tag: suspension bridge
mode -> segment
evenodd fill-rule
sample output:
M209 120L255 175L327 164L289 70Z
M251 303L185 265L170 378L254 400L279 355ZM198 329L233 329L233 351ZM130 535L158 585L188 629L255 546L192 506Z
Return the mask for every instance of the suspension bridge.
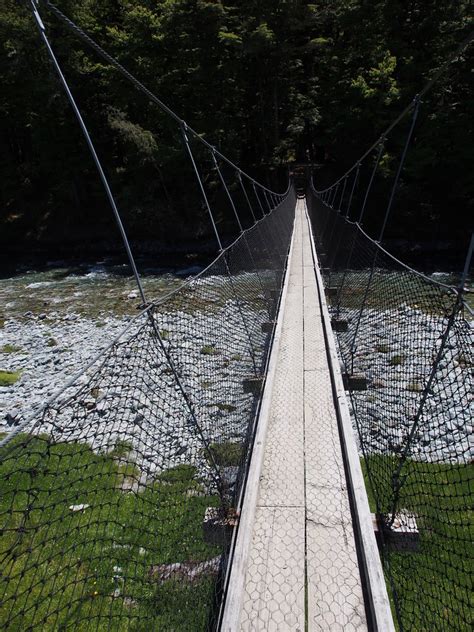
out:
M466 630L472 627L472 415L473 320L466 289L473 248L472 240L458 285L449 286L417 272L385 251L382 243L423 96L442 75L442 68L368 151L332 186L319 190L309 167L297 167L286 192L280 194L259 183L198 134L48 0L44 6L176 123L218 245L218 255L207 268L158 300L146 294L107 175L56 55L35 2L30 2L39 35L83 133L123 239L140 298L139 313L102 352L58 390L36 414L21 421L0 439L0 623L3 630L292 630ZM398 124L407 124L406 138L376 241L365 232L362 223L387 137ZM215 175L240 232L229 246L224 243L203 172L206 167ZM254 221L245 228L241 203Z

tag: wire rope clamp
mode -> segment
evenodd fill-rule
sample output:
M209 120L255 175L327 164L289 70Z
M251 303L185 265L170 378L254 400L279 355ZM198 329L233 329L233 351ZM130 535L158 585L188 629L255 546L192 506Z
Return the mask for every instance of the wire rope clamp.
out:
M258 394L261 390L264 380L264 376L251 376L243 379L242 384L243 388L243 392L246 393Z
M338 332L346 332L348 329L348 321L343 319L334 318L332 319L331 320L331 324L333 331Z
M367 390L368 382L366 375L362 373L356 373L352 374L344 373L342 376L345 390L350 391L363 391Z
M392 514L372 514L372 519L377 542L380 547L384 541L388 544L392 550L399 552L415 552L419 550L420 540L420 536L415 514L406 510L402 510L395 514L395 518L392 521Z
M239 517L238 511L232 507L225 509L218 507L208 507L205 511L203 525L203 536L205 542L212 545L223 546L228 545L231 539L233 529L237 526Z
M275 319L271 321L269 321L262 323L261 330L262 328L262 333L272 333L276 323Z
M336 287L326 287L325 290L325 296L329 298L337 296L338 290L338 288Z

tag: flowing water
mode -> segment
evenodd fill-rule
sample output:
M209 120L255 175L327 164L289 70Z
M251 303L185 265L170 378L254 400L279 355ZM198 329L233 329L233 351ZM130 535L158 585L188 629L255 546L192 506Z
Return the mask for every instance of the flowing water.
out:
M113 264L103 261L92 264L84 264L76 266L66 266L52 265L44 270L26 270L11 276L0 278L0 318L3 320L20 318L29 312L34 316L45 315L49 318L59 317L72 313L93 319L105 316L134 316L141 302L134 279L127 264ZM159 268L145 268L142 280L147 299L156 300L181 284L186 276L198 273L200 267L174 270Z

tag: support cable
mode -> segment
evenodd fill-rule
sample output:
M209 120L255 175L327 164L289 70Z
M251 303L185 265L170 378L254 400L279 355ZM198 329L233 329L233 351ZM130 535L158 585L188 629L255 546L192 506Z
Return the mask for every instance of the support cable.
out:
M396 192L408 149L413 133L419 109L420 101L418 94L414 100L415 106L409 131L407 135L404 147L390 195L379 236L378 243L382 241L394 198ZM356 340L361 321L365 308L369 292L376 266L379 250L376 249L374 255L367 285L364 292L364 296L358 316L350 351L351 355L351 372L353 369L353 364L356 345Z
M253 190L259 206L261 210L262 214L262 218L266 217L265 216L265 212L259 196L257 192L256 186L254 182L253 185Z
M144 308L147 304L143 287L120 215L112 192L86 125L48 39L45 27L34 0L30 0L31 7L41 38L45 45L49 56L58 76L83 133L105 190L117 224L119 228L140 294ZM218 467L208 441L206 441L201 427L197 419L193 406L169 353L164 344L151 310L147 310L147 315L161 349L172 371L176 382L185 402L198 433L213 467L213 478L223 500L225 495Z
M386 139L383 139L380 144L375 164L374 165L368 185L366 189L358 220L357 220L359 224L362 224L362 220L365 212L366 206L371 189L381 158L383 151L385 145Z
M365 193L358 220L356 223L359 227L361 225L369 195L380 162L385 142L385 138L380 144L377 156ZM345 282L347 277L347 273L352 261L353 256L357 239L357 231L354 231L351 245L347 259L345 264L340 286L337 297L337 314L340 315L340 302ZM353 190L351 193L351 201L352 199ZM359 169L356 174L356 177L359 173Z
M129 242L118 209L115 199L87 127L54 52L47 36L45 27L34 0L31 0L31 7L36 24L41 38L46 48L48 55L75 115L87 144L89 150L94 162L117 224L137 286L139 291L143 306L147 305L143 287Z
M222 243L219 234L205 189L190 145L187 133L187 126L184 120L181 124L181 131L184 142L186 148L195 173L202 196L210 219L219 248L219 252L223 251Z
M196 175L204 202L208 212L219 247L219 252L223 251L222 243L207 195L205 191L204 185L191 148L187 134L187 127L184 121L181 127L184 142L186 147ZM255 357L255 349L251 337L247 322L244 316L240 300L237 295L231 272L229 267L226 253L224 253L224 261L228 278L237 306L240 315L242 319L243 325L249 341L250 353L252 360L255 375L258 374ZM212 150L211 155L216 156Z
M392 487L394 495L390 520L387 526L391 527L396 517L400 496L400 492L404 482L401 478L401 473L409 455L409 451L417 430L429 395L432 394L432 387L441 361L445 351L450 333L457 316L462 309L463 305L463 296L468 275L472 260L474 248L474 232L471 237L465 260L465 264L458 287L457 298L443 333L438 351L432 365L428 379L424 388L423 393L404 446L397 469L392 477Z
M243 229L235 204L219 165L215 152L213 152L212 155L215 167L230 203L240 230L241 236L243 237L253 268L255 271L262 294L263 297L265 293L262 281L257 269L256 263L245 232Z
M346 219L350 216L349 215L351 208L353 197L356 187L358 183L360 172L361 165L360 161L357 165L357 167L353 181L353 182L349 199L344 218Z
M254 223L258 222L257 221L252 205L249 198L242 179L241 175L242 175L240 170L238 170L237 173L240 184L246 200L252 216Z

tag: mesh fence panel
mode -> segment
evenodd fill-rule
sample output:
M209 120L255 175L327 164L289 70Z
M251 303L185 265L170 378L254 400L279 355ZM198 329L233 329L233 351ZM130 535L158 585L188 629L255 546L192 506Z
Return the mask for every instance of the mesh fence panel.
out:
M0 570L0 626L5 630L211 630L216 626L232 531L249 461L261 386L258 377L264 373L272 335L262 325L275 314L293 225L295 198L292 191L279 206L226 249L204 272L140 314L91 367L45 408L41 416L5 440L0 451Z
M473 323L468 310L454 289L436 282L407 267L388 254L359 227L325 204L310 189L308 202L338 342L341 363L348 382L353 419L358 435L363 467L373 508L379 519L381 548L386 576L399 626L403 630L472 630L473 526L472 515L474 446L472 442L473 382Z

